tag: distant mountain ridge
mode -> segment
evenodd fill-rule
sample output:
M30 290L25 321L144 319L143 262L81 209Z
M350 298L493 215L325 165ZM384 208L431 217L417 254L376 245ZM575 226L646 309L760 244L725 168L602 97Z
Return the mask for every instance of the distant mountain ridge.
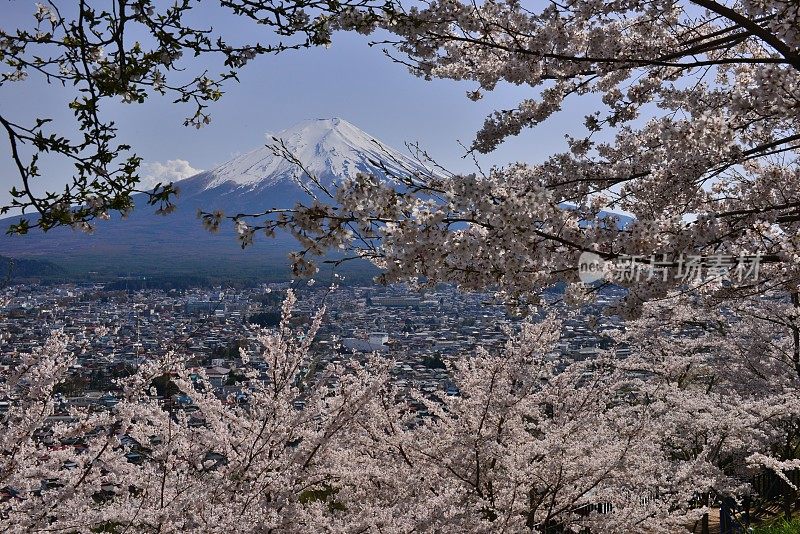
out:
M12 258L0 255L0 283L11 281L21 278L50 278L63 276L65 273L64 269L51 261L20 258Z
M110 221L98 223L96 231L90 235L66 228L55 229L45 234L33 232L25 236L0 236L0 253L15 257L52 259L74 272L87 271L124 274L154 274L184 272L188 274L210 274L236 270L245 276L271 276L288 274L288 252L299 247L289 235L280 235L275 239L257 238L257 245L242 251L230 227L214 235L205 230L196 215L198 209L210 211L219 209L226 213L260 212L266 209L291 207L300 201L308 201L308 195L298 180L306 181L300 169L265 145L229 160L215 168L176 182L180 192L175 213L162 217L154 215L142 197L135 200L138 207L125 221L116 216ZM405 168L422 168L417 161L384 144L342 118L307 120L275 134L295 157L327 187L361 172L383 175L382 166L394 173Z

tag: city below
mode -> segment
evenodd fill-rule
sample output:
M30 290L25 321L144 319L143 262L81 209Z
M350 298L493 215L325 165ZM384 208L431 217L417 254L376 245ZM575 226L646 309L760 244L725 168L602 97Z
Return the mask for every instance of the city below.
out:
M104 285L15 285L4 290L9 303L0 310L0 328L5 335L0 342L1 363L7 369L17 364L19 354L30 352L56 331L69 335L70 348L77 357L65 381L58 387L58 400L65 415L70 407L89 407L100 410L115 406L116 379L129 375L142 363L172 351L206 374L222 399L246 399L247 389L243 368L260 364L241 360L240 349L251 353L257 351L256 329L277 326L281 316L281 305L287 289L296 287L298 302L291 321L297 327L310 322L313 315L325 305L325 317L312 347L319 368L353 359L361 361L376 353L394 361L393 380L400 391L417 391L429 397L460 394L449 377L447 362L469 356L479 346L490 348L502 345L521 318L509 315L505 306L492 303L489 294L464 294L447 285L427 292L412 291L403 286L343 286L332 289L301 282L263 284L250 289L190 289L184 290L110 289ZM616 295L610 291L600 297L597 304L563 320L561 340L547 358L562 365L594 356L605 346L603 331L619 326L616 318L602 316L600 308ZM190 398L162 387L158 392L168 406L192 403ZM424 417L426 409L406 396L410 407ZM561 308L554 293L552 307ZM0 409L7 409L7 403L0 403Z

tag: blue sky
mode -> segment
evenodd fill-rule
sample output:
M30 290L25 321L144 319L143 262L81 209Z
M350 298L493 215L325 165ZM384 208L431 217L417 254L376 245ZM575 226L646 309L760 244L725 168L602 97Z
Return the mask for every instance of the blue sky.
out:
M490 111L513 107L517 101L535 94L530 88L503 85L476 103L464 96L476 84L441 80L426 81L412 76L405 67L386 58L380 46L370 47L368 37L355 34L336 33L330 49L320 48L258 58L249 64L240 75L241 83L230 83L222 100L211 107L212 124L198 130L181 125L189 109L158 96L143 104L106 103L105 115L118 123L121 140L132 145L145 162L144 174L178 178L196 169L207 169L263 144L265 133L276 132L308 118L342 117L391 146L402 149L404 142L417 142L446 167L456 171L473 171L471 161L462 159L464 151L458 144L458 140L468 145ZM535 162L565 146L563 133L577 129L587 108L575 105L541 127L523 133L480 160L483 166L520 161ZM64 105L70 96L62 88L45 84L33 76L29 80L0 88L0 113L29 125L36 116L48 116L63 124L71 123L71 115ZM0 5L3 27L30 20L34 2L16 1ZM59 186L69 176L70 166L64 161L44 161L43 174L36 188ZM7 140L0 140L3 152L0 168L0 203L8 200L7 190L15 183L16 175L10 160ZM226 34L255 36L251 25L229 17L216 25Z

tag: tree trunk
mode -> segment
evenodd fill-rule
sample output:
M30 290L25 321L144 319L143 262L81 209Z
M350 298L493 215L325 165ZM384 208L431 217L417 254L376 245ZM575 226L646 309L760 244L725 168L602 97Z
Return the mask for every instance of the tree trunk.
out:
M792 520L795 499L795 493L792 489L788 484L784 484L785 488L783 499L783 512L784 518L787 522Z
M710 534L709 519L709 514L705 513L702 518L701 525L701 534ZM708 507L710 502L710 495L706 493L705 498L705 506Z
M749 494L744 497L743 505L744 509L743 520L745 529L750 527L750 496Z

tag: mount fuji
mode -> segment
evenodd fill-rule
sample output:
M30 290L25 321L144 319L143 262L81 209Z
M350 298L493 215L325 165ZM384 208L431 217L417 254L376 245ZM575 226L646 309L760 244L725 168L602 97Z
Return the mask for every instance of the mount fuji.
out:
M174 183L180 192L176 202L177 209L168 216L156 216L142 197L134 198L139 207L124 220L114 216L111 221L97 222L95 233L87 234L66 228L55 229L46 233L34 232L24 236L7 236L0 238L0 255L51 260L77 275L91 272L100 275L180 275L223 276L234 273L239 277L285 275L288 271L287 253L299 246L290 236L256 239L255 245L241 250L230 225L215 235L205 230L196 215L198 208L204 211L221 210L226 214L260 212L266 209L291 207L298 201L309 200L301 182L304 175L297 165L274 153L274 149L265 146L243 154L212 169ZM419 162L385 145L345 120L334 118L305 121L274 134L295 157L327 187L360 172L384 175L377 162L390 171L421 167Z

